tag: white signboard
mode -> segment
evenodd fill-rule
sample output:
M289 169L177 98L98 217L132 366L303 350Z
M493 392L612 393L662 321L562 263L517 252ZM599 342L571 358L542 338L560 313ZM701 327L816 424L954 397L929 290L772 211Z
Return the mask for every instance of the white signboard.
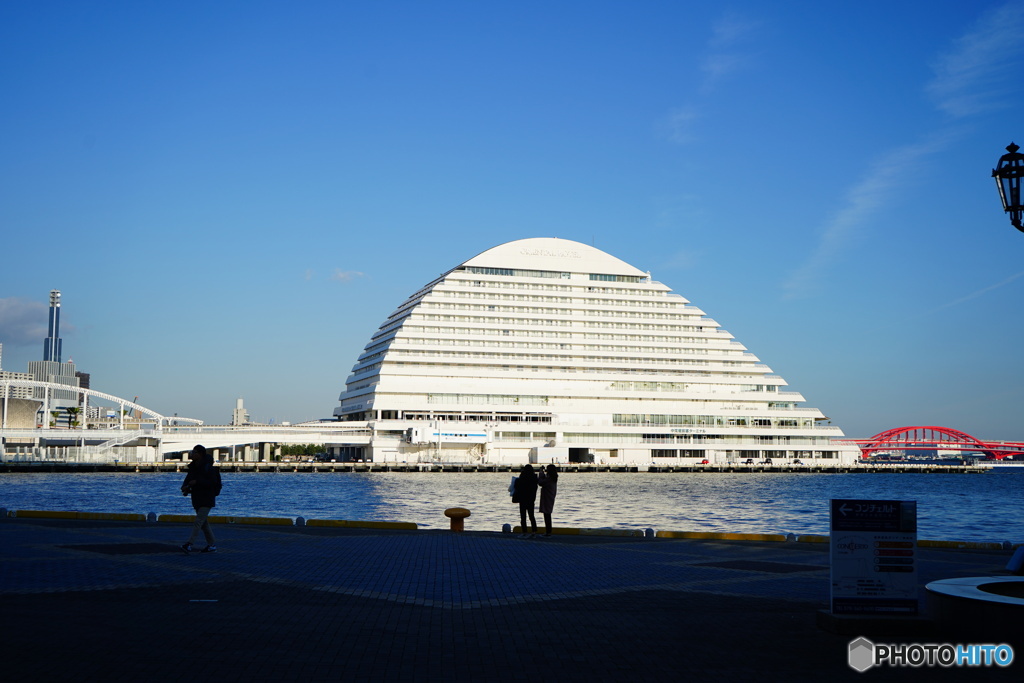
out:
M915 615L918 611L918 596L916 562L917 536L916 501L832 499L831 504L831 608L833 614L876 614Z

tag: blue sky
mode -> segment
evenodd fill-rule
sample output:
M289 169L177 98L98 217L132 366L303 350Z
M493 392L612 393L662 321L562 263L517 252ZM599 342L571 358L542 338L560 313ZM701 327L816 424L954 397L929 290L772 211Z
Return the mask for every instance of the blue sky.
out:
M1024 238L1002 213L990 172L1011 140L1024 145L1024 2L602 2L176 2L42 2L0 4L0 227L0 331L4 369L19 371L41 356L48 292L62 290L64 355L92 376L93 387L155 409L224 424L240 396L255 420L294 421L329 416L358 353L380 323L406 297L438 274L497 244L526 237L558 237L592 244L646 271L699 306L851 436L866 437L892 427L941 424L984 438L1023 440Z

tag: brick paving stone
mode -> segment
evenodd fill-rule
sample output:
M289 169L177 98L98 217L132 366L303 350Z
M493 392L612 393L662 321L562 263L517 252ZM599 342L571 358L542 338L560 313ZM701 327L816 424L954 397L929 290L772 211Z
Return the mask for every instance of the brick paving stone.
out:
M1004 670L878 669L859 675L845 664L849 637L820 631L814 620L828 600L828 555L823 545L567 536L526 540L496 533L217 526L219 553L187 556L174 549L188 533L187 525L0 519L0 608L4 625L0 646L3 681L536 681L807 680L1021 680L1022 662ZM922 584L940 578L1000 573L1009 553L921 550L918 568ZM863 633L879 642L937 642L923 636L895 638ZM152 552L163 543L168 553Z

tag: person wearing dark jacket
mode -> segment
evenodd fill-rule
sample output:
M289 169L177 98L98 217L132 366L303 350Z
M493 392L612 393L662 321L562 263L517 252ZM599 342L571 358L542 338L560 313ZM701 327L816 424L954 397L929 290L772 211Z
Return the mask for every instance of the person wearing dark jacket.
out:
M192 505L196 512L196 517L188 541L179 547L188 555L193 549L192 545L201 530L208 545L201 552L216 552L215 539L208 521L209 513L214 506L216 497L221 492L222 484L219 470L214 466L212 455L201 445L196 445L191 452L187 475L181 487L183 495L191 495Z
M538 480L538 484L540 488L540 503L539 507L540 511L543 515L545 527L545 537L550 537L552 534L552 516L555 498L557 493L558 468L552 463L541 469Z
M516 480L514 492L514 500L518 502L520 507L522 538L535 537L537 530L535 515L535 504L538 487L538 478L531 464L527 464L522 469ZM527 535L526 524L528 515L533 531Z

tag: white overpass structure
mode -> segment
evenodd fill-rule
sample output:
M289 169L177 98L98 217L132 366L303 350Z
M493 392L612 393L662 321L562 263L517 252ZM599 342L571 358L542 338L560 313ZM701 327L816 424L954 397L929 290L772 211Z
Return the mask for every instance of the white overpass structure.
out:
M195 444L202 444L208 449L226 449L267 444L323 444L340 442L365 445L370 442L370 431L365 424L329 421L285 426L265 425L174 427L164 429L161 448L162 454L190 451Z
M269 460L274 445L344 443L364 445L370 442L370 432L364 423L327 421L290 425L249 425L241 426L203 425L201 420L176 416L168 417L129 400L94 390L62 384L19 379L0 379L0 460L85 462L98 463L120 461L162 461L169 454L190 451L196 443L221 452L222 457L247 461ZM76 392L80 398L81 425L71 428L51 427L48 418L32 427L15 425L8 419L13 387L42 389L43 399L26 399L40 403L44 415L48 415L55 392ZM87 419L88 407L101 401L116 408L117 422Z
M80 462L101 463L118 461L159 462L169 455L190 451L197 443L220 452L221 460L268 461L273 453L273 447L282 444L311 444L342 443L366 446L370 441L370 431L364 426L347 423L326 422L284 426L251 425L247 426L213 426L165 427L161 429L32 429L10 428L0 429L0 440L6 444L2 460Z
M54 395L58 392L76 392L80 398L83 427L87 427L87 417L90 398L99 399L118 406L120 428L124 428L124 424L136 423L143 419L152 422L157 429L170 424L189 424L202 425L202 420L174 416L167 417L132 401L94 390L65 384L30 380L1 378L0 383L0 399L2 407L2 416L0 416L0 429L8 429L9 398L13 398L11 388L16 387L38 389L43 390L42 407L44 415L49 414ZM45 430L48 424L45 420L41 428ZM130 412L134 417L125 419Z

